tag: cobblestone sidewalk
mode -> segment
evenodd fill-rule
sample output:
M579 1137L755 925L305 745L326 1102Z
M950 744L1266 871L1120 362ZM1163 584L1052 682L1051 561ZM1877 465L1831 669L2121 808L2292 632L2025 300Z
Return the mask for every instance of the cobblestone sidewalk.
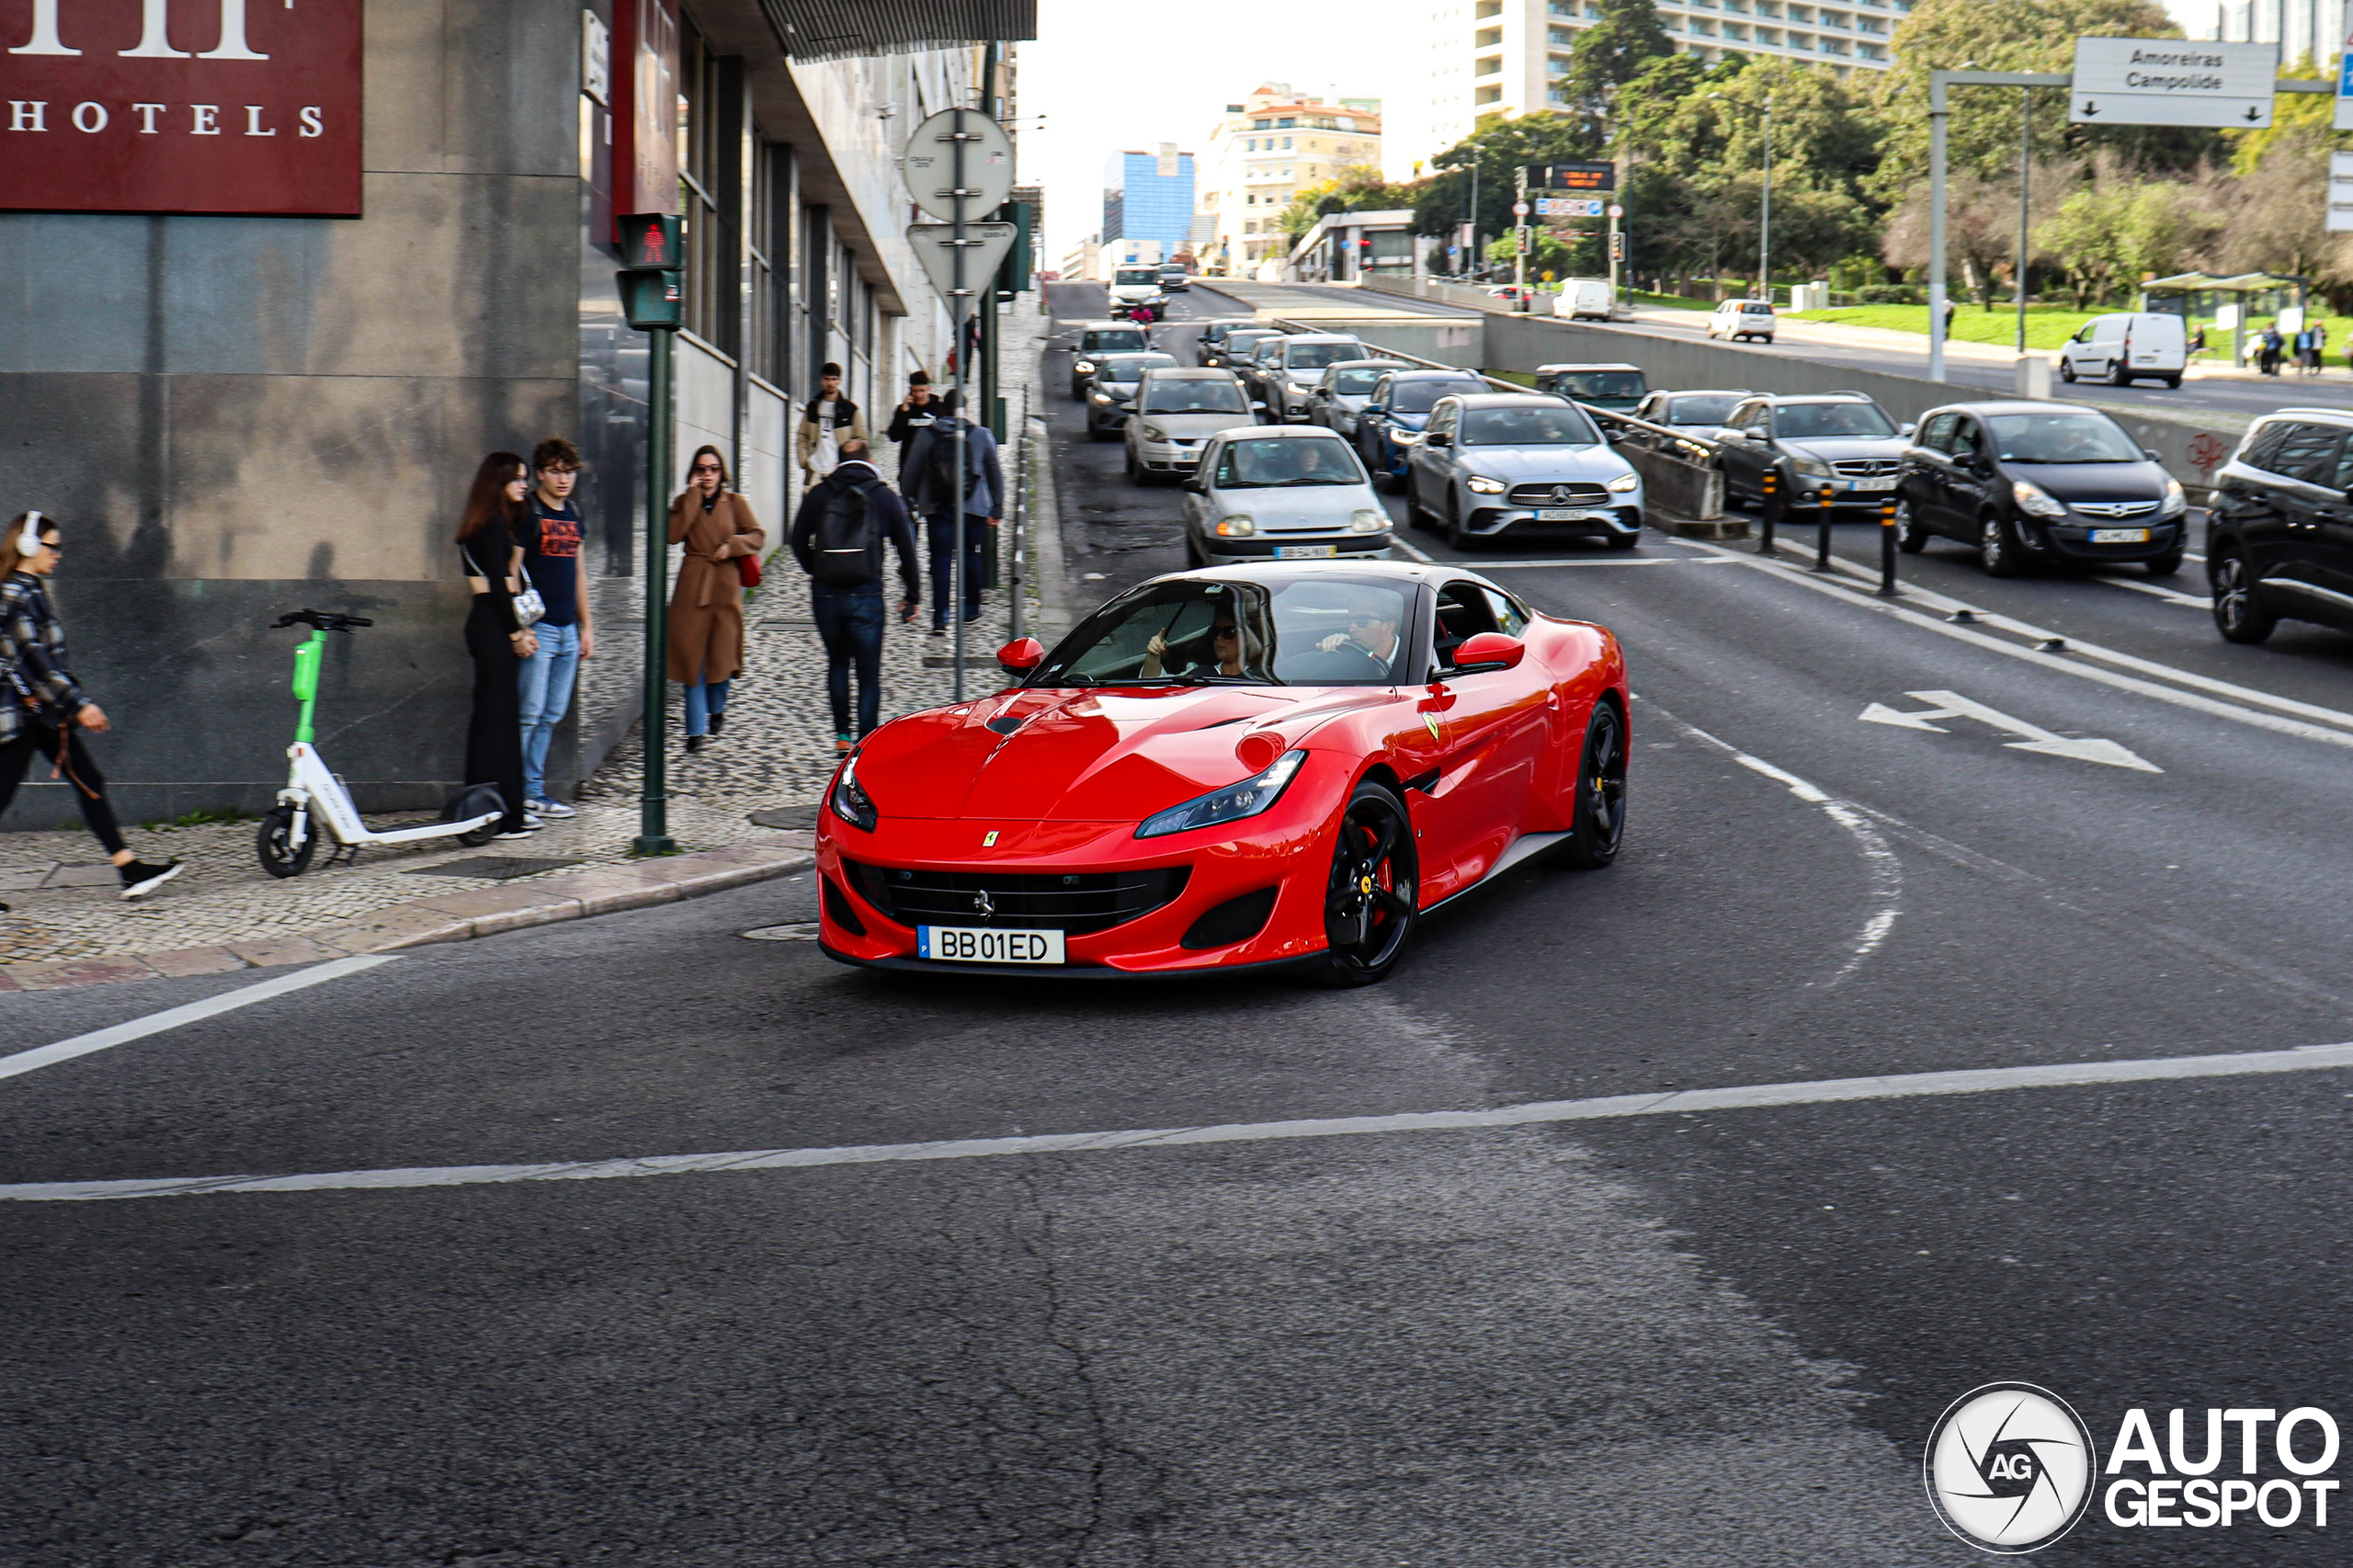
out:
M0 835L0 899L13 907L0 917L0 987L38 982L27 966L79 963L95 978L120 978L97 960L144 954L244 949L244 962L289 961L311 955L306 934L376 921L422 900L441 908L454 892L513 892L629 861L643 756L635 731L581 789L575 819L553 821L529 840L361 852L355 866L326 868L323 855L304 877L278 881L259 869L253 821L129 829L130 846L143 860L181 859L187 869L143 902L123 903L113 870L84 830ZM768 582L747 607L746 672L733 686L725 734L699 755L686 755L676 687L672 687L667 825L683 851L728 851L726 864L751 865L764 846L780 868L801 858L812 807L835 764L822 645L814 631L804 581L785 551L770 562ZM882 669L885 719L952 699L951 638L928 635L928 604L912 625L889 624ZM1045 319L1017 304L1003 355L1009 418L1007 479L1033 393ZM1001 589L985 594L982 618L966 628L967 691L986 692L998 683L993 653L1007 637L1007 597ZM520 907L529 901L513 897L482 902Z

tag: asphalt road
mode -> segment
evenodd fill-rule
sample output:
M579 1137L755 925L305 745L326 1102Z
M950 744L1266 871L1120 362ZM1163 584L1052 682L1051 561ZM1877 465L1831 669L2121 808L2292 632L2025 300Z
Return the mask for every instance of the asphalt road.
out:
M738 932L814 916L806 881L421 952L0 1082L0 1184L368 1173L335 1183L71 1203L0 1188L0 1307L11 1327L0 1393L0 1562L33 1564L919 1565L1431 1565L1952 1564L1974 1561L1922 1501L1920 1446L1939 1410L1976 1384L2018 1378L2063 1393L2108 1452L2125 1411L2302 1405L2353 1415L2344 1272L2353 1070L2174 1077L2177 1059L2353 1040L2344 790L2352 728L2195 685L2222 679L2283 702L2340 682L2353 640L2316 635L2198 665L2199 613L2092 580L1984 584L1940 549L1901 609L1750 555L1651 539L1631 555L1552 546L1474 560L1542 608L1608 622L1627 642L1637 699L1631 846L1608 872L1528 868L1431 922L1389 983L1342 994L1271 982L1186 987L932 983L841 970L803 941L747 941ZM1859 1100L1805 1089L1674 1113L1485 1129L1332 1127L1333 1119L2081 1061L2152 1065L2115 1084ZM1071 441L1075 404L1050 403L1070 575L1086 600L1180 562L1174 491L1126 487L1113 445ZM2343 1524L2135 1531L2095 1513L2052 1557L2091 1565L2336 1563ZM0 999L0 1051L21 1051L234 988L220 978ZM1864 723L1865 710L1931 711L1933 690L2062 740L2112 741L2145 768L2020 749L1984 717ZM975 1153L943 1142L1250 1123L1223 1142ZM2137 673L1937 614L1936 590L2175 673ZM680 1168L680 1154L856 1149L760 1168Z
M2288 374L2268 381L2195 377L2177 390L2142 382L2122 389L2085 383L2070 387L2054 380L2053 392L2077 400L2120 408L2189 415L2216 414L2250 417L2289 405L2353 407L2353 372L2347 371L2341 355L2333 355L2325 374L2312 379ZM1766 359L1789 358L1925 379L1927 373L1926 339L1915 353L1903 354L1878 348L1813 342L1791 335L1771 344L1717 344L1721 347ZM2006 365L1984 365L1949 356L1946 379L1954 386L2011 393L2014 381ZM1707 340L1704 327L1655 320L1630 323L1585 324L1599 331L1696 342ZM1308 297L1358 301L1364 297L1352 288L1303 284L1283 286ZM1464 308L1415 301L1415 307L1438 314L1472 313ZM1770 386L1770 369L1762 366L1742 384ZM1386 305L1403 302L1383 297Z

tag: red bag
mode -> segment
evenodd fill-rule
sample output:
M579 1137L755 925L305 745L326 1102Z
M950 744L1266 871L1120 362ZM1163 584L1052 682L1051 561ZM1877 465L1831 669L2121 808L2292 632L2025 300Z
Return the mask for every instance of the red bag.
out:
M759 559L756 554L747 554L734 558L735 563L743 587L756 588L762 584L762 570Z

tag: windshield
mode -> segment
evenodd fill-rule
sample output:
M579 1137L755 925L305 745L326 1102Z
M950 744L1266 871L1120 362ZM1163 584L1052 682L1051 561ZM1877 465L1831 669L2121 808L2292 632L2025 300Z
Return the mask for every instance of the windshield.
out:
M1389 406L1394 412L1407 414L1427 414L1442 397L1483 392L1487 390L1483 383L1467 380L1436 381L1410 381L1399 383L1393 387Z
M2141 462L2146 460L2143 452L2109 419L2096 414L1995 415L1987 419L1996 453L2002 460L2035 464Z
M1247 403L1239 387L1230 381L1207 379L1158 381L1147 392L1143 410L1146 414L1247 414Z
M1547 383L1540 390L1564 394L1580 400L1640 398L1648 391L1643 372L1638 371L1568 371L1544 378Z
M1762 302L1751 302L1742 305L1742 311L1746 313L1756 313L1771 314L1774 309L1771 305Z
M1895 426L1875 404L1864 403L1785 404L1775 412L1775 437L1800 439L1825 437L1882 437L1894 436Z
M1585 415L1574 408L1532 406L1469 411L1462 419L1461 443L1466 446L1495 446L1515 447L1546 445L1599 445L1601 438Z
M1142 686L1216 683L1385 686L1392 681L1409 605L1406 590L1393 584L1319 577L1270 586L1251 583L1180 580L1154 584L1106 607L1075 629L1029 679L1030 686Z
M1149 349L1150 345L1145 334L1139 329L1102 329L1087 333L1080 351L1086 354L1099 354Z
M1163 354L1124 356L1107 358L1099 366L1096 375L1097 381L1130 383L1139 381L1145 369L1176 365L1175 358Z
M1739 393L1719 396L1696 396L1677 398L1670 401L1663 423L1672 425L1695 426L1722 426L1729 417L1732 411L1742 399Z
M1349 447L1336 437L1265 437L1230 441L1222 451L1212 483L1217 489L1361 484L1364 480Z
M1120 268L1116 272L1115 283L1120 285L1154 285L1159 281L1159 270L1155 267L1141 267L1137 268Z
M1319 370L1340 360L1365 358L1363 345L1352 342L1347 343L1296 344L1291 347L1286 359L1287 367L1292 370L1312 369Z
M1366 396L1387 371L1381 369L1365 369L1336 371L1331 378L1331 389L1341 395Z

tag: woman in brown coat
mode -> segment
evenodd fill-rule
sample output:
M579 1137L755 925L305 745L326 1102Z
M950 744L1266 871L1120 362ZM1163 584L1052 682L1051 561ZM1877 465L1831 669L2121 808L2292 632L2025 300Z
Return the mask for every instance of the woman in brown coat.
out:
M670 541L686 546L669 608L667 629L667 676L684 685L688 752L698 752L723 730L730 683L742 671L744 644L741 579L737 558L760 554L766 537L746 502L728 487L728 473L716 448L707 445L699 448L690 461L688 488L672 502L668 522Z

